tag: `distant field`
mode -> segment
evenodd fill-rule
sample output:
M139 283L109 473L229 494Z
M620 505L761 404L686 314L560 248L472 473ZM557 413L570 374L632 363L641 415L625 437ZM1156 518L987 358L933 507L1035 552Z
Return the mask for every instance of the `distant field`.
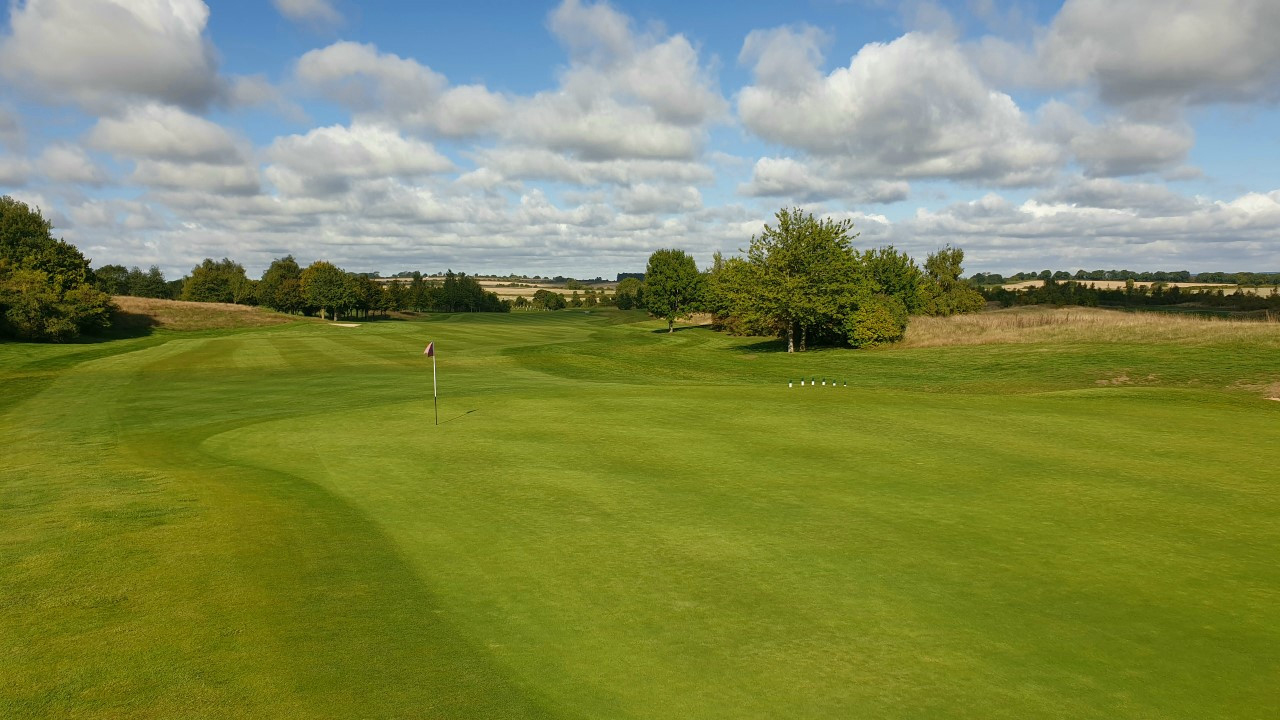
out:
M503 287L510 284L506 282L480 281L481 286L487 291L496 293L500 297L506 299L513 299L519 296L523 296L531 299L534 293L541 289L545 289L562 294L567 298L575 291L567 289L562 285L543 283L524 283L530 287ZM587 286L599 293L612 294L615 283L606 283L604 284ZM579 290L580 295L585 291Z
M513 281L478 279L479 283L484 290L497 294L500 298L513 300L520 295L532 300L533 294L542 289L558 293L568 298L572 296L573 290L568 289L561 283L529 281L516 281L520 286L512 287ZM581 296L587 287L599 294L609 295L613 294L617 284L612 282L585 284L585 288L578 290Z
M1243 287L1232 284L1199 283L1191 282L1164 282L1163 286L1170 287L1201 289L1222 289L1226 294L1247 293L1262 295L1270 294L1274 286L1252 287ZM1127 285L1125 281L1091 280L1076 281L1087 286L1092 285L1099 289L1124 289ZM1031 287L1040 287L1044 285L1044 280L1031 280L1015 283L1008 283L1003 286L1007 289L1016 290ZM1150 282L1134 282L1135 287L1144 288L1149 287L1156 283Z
M678 328L625 311L437 315L339 328L313 321L184 334L167 321L143 337L47 347L0 342L0 693L0 718L1274 718L1280 702L1280 408L1280 324L1034 308L913 323L904 345L870 351L824 350L788 356L777 341ZM437 342L441 424L434 425L426 342ZM786 387L801 375L848 381L848 387Z

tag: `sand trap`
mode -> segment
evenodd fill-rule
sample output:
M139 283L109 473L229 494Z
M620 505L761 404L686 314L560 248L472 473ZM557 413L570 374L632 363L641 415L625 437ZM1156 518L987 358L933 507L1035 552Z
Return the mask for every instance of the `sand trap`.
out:
M361 325L357 323L330 323L331 325L341 327L358 327Z

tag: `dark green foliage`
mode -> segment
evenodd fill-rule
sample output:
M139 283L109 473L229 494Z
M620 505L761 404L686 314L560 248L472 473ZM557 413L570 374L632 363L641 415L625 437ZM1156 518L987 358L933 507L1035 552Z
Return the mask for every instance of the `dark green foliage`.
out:
M920 310L919 288L923 280L921 271L907 254L896 250L891 245L864 252L861 259L866 267L869 278L875 285L875 292L900 299L909 315Z
M169 289L163 274L158 266L153 265L144 273L136 266L130 269L127 276L127 286L128 294L135 297L158 298L170 298Z
M682 250L674 249L660 249L651 254L647 266L644 284L644 307L656 316L667 320L669 332L673 332L675 318L697 309L702 296L702 280L693 258Z
M227 258L217 261L207 257L201 264L195 267L184 283L181 296L183 301L253 304L253 284L246 278L244 266Z
M99 290L109 295L129 295L129 270L121 265L108 264L94 270L94 286Z
M264 273L258 285L259 304L282 312L291 313L302 312L308 304L302 293L301 284L302 271L291 254L285 257L274 260Z
M152 298L170 298L170 292L162 271L154 264L145 272L136 266L128 269L121 265L108 264L94 270L94 287L110 295L123 295Z
M958 279L964 252L951 248L931 256L928 274L923 274L910 257L890 246L860 253L852 247L852 221L819 220L797 208L776 213L777 226L765 225L762 234L753 237L746 258L724 258L717 253L707 279L706 307L714 316L718 327L740 334L772 334L786 339L789 352L806 349L810 343L833 343L865 348L902 339L909 315L943 306L955 312L982 308L983 298Z
M0 198L0 334L28 340L60 342L73 339L81 333L106 328L109 324L111 308L109 296L92 286L93 276L87 259L73 246L51 236L52 225L36 210L8 196Z
M409 285L397 291L397 301L402 309L411 309L416 311L451 312L509 312L512 306L511 302L501 299L496 293L485 291L478 280L463 273L455 273L449 269L441 284L430 283L423 279L420 273L415 273Z
M626 277L619 282L615 291L615 305L620 309L627 310L643 306L643 283L635 277Z
M405 283L398 282L388 282L383 285L384 299L384 306L387 311L400 311L406 309L406 300L408 287Z
M567 304L562 295L545 289L539 289L534 294L532 300L532 305L537 308L549 310L557 310L565 308Z
M320 309L321 319L326 318L326 311L332 311L332 319L336 320L340 311L344 311L352 307L356 301L351 285L347 282L346 273L331 263L324 261L316 261L302 271L300 278L300 289L308 304Z
M1101 289L1089 283L1075 280L1060 282L1051 279L1042 285L1013 290L1000 287L984 288L982 292L985 299L998 302L1005 307L1016 305L1033 305L1107 307L1160 307L1183 306L1190 311L1200 310L1214 312L1245 312L1280 311L1280 294L1270 293L1258 294L1246 292L1226 294L1220 288L1188 289L1156 283L1149 286L1137 286L1130 277L1126 282L1126 288Z

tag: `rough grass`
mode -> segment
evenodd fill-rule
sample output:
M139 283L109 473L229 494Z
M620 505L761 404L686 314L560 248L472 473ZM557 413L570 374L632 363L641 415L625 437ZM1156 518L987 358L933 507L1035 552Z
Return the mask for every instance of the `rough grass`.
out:
M971 345L1078 342L1175 343L1246 342L1280 350L1280 323L1203 316L1132 312L1090 308L1072 308L1058 309L1036 306L941 318L912 317L903 347L935 347Z
M1141 342L1115 342L1108 326L1041 325L1020 332L1075 334L1001 343L785 354L777 343L689 328L672 333L639 313L600 311L440 316L342 331L320 324L151 336L89 346L0 345L0 429L7 441L0 477L0 717L615 718L1271 718L1280 700L1280 488L1280 406L1257 392L1280 381L1267 337L1158 330ZM426 341L436 341L441 385L440 426L433 423ZM849 387L786 388L787 377L847 378Z
M301 317L282 314L262 308L234 304L214 303L202 303L124 296L114 296L113 301L120 310L113 318L113 329L125 332L138 329L155 328L178 331L212 330L269 326L301 321Z

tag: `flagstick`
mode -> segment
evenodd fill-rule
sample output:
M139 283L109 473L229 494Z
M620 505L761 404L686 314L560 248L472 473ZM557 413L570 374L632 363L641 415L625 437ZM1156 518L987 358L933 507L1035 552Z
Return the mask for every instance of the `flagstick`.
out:
M434 354L432 354L433 370L433 405L435 413L435 425L438 425L438 389L436 367L436 362Z

